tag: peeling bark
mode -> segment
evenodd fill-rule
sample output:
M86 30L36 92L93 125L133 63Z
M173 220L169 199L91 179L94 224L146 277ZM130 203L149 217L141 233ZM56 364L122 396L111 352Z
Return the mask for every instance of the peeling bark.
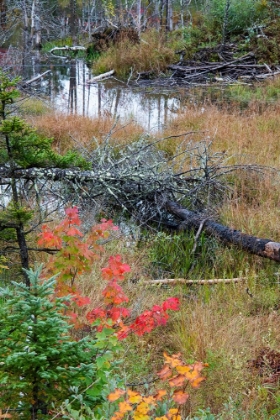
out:
M232 229L209 219L204 221L203 230L207 233L215 236L223 242L229 244L233 244L246 251L275 261L280 262L280 243L272 240L259 238L251 235L245 234L238 230ZM168 211L185 222L181 226L182 228L189 227L199 228L205 216L202 215L183 208L177 202L168 201L165 206Z

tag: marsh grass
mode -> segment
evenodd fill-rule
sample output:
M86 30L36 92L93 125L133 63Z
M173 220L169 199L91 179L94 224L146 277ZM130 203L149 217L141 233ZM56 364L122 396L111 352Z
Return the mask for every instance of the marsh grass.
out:
M51 108L43 100L35 98L26 98L26 99L19 103L19 111L22 115L24 118L30 116L28 117L35 116L41 116L50 113Z
M122 123L117 121L112 118L98 118L92 119L88 117L84 117L77 115L70 115L54 112L35 117L29 116L29 121L43 134L54 139L53 145L59 153L63 153L71 149L78 147L86 147L90 150L94 149L96 145L102 143L107 136L111 131L110 141L114 144L123 145L138 140L143 133L143 129L133 122Z
M211 418L203 414L208 406L215 417L224 420L278 419L280 403L278 384L265 385L261 376L248 368L248 360L252 360L264 345L279 351L280 345L280 331L279 327L280 305L279 264L217 243L215 238L206 239L202 236L195 258L195 269L188 271L191 262L188 254L193 246L193 233L180 233L178 241L170 235L162 234L154 236L150 233L150 241L127 246L128 240L125 236L106 245L106 252L91 274L82 279L83 290L91 298L93 307L100 303L103 285L100 279L100 266L104 266L109 255L119 253L123 255L124 261L131 265L132 271L123 285L130 298L134 316L169 296L178 296L182 303L181 310L171 320L166 328L162 328L136 342L132 339L128 340L124 362L127 378L141 380L151 371L156 371L162 362L162 351L182 352L187 361L202 360L209 363L207 379L200 389L193 391L189 402L184 409L185 418L194 416L201 409L197 418ZM222 223L247 233L280 241L279 222L280 194L279 185L280 154L279 129L279 105L277 101L266 109L253 101L243 114L238 107L221 109L213 105L193 105L171 122L161 137L196 130L192 138L193 143L209 136L214 151L225 151L229 157L228 164L256 164L275 168L275 170L258 172L240 170L227 178L232 193L221 203L217 214ZM55 147L62 151L79 142L85 147L92 148L92 137L102 140L112 127L112 119L93 120L82 117L50 114L32 117L32 121L41 131L55 139ZM154 278L168 273L170 277L185 275L189 278L237 277L244 276L248 279L240 284L202 286L177 286L157 287L144 285L142 280ZM143 131L134 125L130 125L114 133L112 142L129 143L140 137ZM160 147L168 154L173 154L180 140L172 138L165 141ZM135 357L139 358L139 364L134 376Z
M176 57L175 56L174 50L166 41L165 35L153 30L149 30L142 35L139 44L131 43L128 37L124 39L116 45L113 45L93 63L93 71L96 73L103 73L114 69L118 77L124 78L128 77L131 72L136 76L136 70L139 72L151 71L158 75L161 71L165 71L168 65L175 61Z

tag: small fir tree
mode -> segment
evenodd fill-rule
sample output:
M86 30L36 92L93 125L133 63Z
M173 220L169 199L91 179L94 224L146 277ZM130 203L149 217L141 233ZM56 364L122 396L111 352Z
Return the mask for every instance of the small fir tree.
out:
M1 345L0 358L0 407L17 409L21 418L30 419L49 418L47 414L51 408L57 407L70 397L74 386L82 392L92 384L100 387L98 376L97 357L103 355L104 349L93 340L86 338L76 341L71 340L67 318L61 313L66 310L65 298L55 298L54 294L55 276L41 284L39 280L41 268L27 272L30 282L30 288L23 283L13 283L14 290L0 288L2 299L0 310L0 341ZM100 403L101 395L92 397L92 408Z

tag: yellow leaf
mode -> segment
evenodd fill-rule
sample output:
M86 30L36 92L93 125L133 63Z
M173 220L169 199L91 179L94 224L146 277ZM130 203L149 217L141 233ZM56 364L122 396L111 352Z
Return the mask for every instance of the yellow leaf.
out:
M201 374L197 371L193 370L193 371L186 372L184 375L185 379L189 380L190 382L196 380L200 375Z
M128 398L128 402L132 404L137 404L141 402L142 401L142 397L139 393L129 390L127 392Z
M135 413L147 414L149 412L150 408L149 404L146 402L141 402L136 408Z
M136 420L149 420L152 418L148 415L135 412L133 416L133 419Z
M171 356L169 356L165 351L164 353L165 363L170 365L173 368L179 365L182 365L182 362L180 358L181 357L181 353L174 354Z
M160 416L162 417L156 417L155 420L168 420L168 417L164 416Z
M177 408L172 408L168 411L167 415L169 420L181 420L181 416L177 413L179 413L179 409Z
M187 365L185 366L176 366L176 368L177 372L184 375L185 374L189 372L192 368L191 366Z
M169 408L168 414L173 415L175 415L179 413L179 409L177 408L171 408L170 410Z

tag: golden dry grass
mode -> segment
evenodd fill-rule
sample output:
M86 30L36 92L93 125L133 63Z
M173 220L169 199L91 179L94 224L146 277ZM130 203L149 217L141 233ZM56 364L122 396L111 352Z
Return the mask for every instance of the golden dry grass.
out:
M192 136L195 142L207 137L212 141L212 152L225 151L229 158L228 164L249 165L254 164L274 168L279 171L280 163L279 112L279 106L275 106L260 114L253 111L241 115L239 111L220 109L214 106L208 106L201 111L201 107L190 107L187 111L171 122L164 133L164 137L174 134L185 133L189 131L199 131ZM220 214L225 223L249 233L266 237L270 235L276 240L280 240L280 234L278 224L280 199L279 182L279 172L268 172L261 175L246 171L241 172L233 180L233 200L225 204ZM173 151L180 140L167 140L164 149Z
M279 313L272 308L267 307L267 313L263 313L265 308L257 308L258 294L265 288L256 282L252 285L253 298L247 294L244 285L235 285L215 286L210 289L200 289L193 297L193 301L184 302L184 308L173 322L173 331L170 338L175 346L177 351L181 351L187 359L203 360L208 362L210 366L207 374L207 380L200 390L193 393L191 405L193 410L200 406L211 407L213 412L220 412L223 404L231 398L237 400L242 395L245 411L250 408L245 394L251 392L258 386L261 386L262 378L248 368L248 361L255 358L259 349L267 345L275 350L279 349L280 335L278 326L279 320Z
M133 122L123 124L119 122L115 123L114 118L97 118L93 119L77 115L71 115L55 112L50 113L35 117L29 117L29 121L37 128L39 132L46 136L54 139L53 147L60 153L64 153L68 150L81 146L90 149L96 147L96 142L101 143L112 129L111 140L113 144L125 144L138 139L143 132L143 129Z
M260 114L253 112L243 114L225 109L221 110L214 106L206 107L192 107L171 122L164 134L164 137L175 133L178 134L194 130L201 131L200 138L208 136L213 140L213 149L216 151L227 151L228 155L233 157L234 161L239 164L250 163L273 166L279 169L280 168L279 115L279 107L275 107Z

